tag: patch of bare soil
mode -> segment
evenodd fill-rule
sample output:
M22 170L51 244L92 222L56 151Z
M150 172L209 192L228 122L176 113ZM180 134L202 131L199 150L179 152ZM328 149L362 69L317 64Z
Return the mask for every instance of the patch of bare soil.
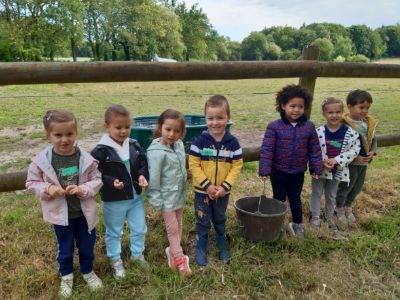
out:
M264 131L248 130L232 130L232 134L236 136L237 137L242 148L254 147L258 147L261 146L262 140L264 135Z

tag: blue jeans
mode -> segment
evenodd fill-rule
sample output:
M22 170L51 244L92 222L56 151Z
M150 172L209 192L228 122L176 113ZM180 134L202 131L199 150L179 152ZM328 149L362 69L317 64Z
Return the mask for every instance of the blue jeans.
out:
M138 256L143 254L144 249L145 235L147 231L145 216L144 202L142 196L138 195L135 195L135 199L130 200L103 202L103 217L106 228L105 239L107 256L111 258L112 260L121 258L121 237L126 219L129 226L130 232L130 250L132 256Z
M88 228L86 218L84 216L74 219L69 219L69 226L53 225L52 226L56 236L57 248L57 260L59 267L59 271L62 277L73 272L73 261L74 247L75 242L78 249L80 268L80 273L85 274L90 273L93 269L94 251L94 247L96 239L96 232L94 228L91 232L88 232Z
M195 199L194 203L196 222L196 230L199 237L208 238L208 234L211 227L211 222L212 222L216 232L216 236L225 236L226 210L228 205L229 199L229 194L223 197L218 199L217 201L206 198L206 195L198 193L195 193Z
M302 223L302 213L301 192L303 187L304 179L304 173L291 174L281 171L273 170L270 177L273 193L273 198L285 202L288 197L292 216L293 222L298 224Z

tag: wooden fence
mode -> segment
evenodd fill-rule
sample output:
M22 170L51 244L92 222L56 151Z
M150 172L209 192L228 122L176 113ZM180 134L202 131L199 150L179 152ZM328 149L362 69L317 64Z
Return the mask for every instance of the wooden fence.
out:
M174 81L197 80L222 80L276 78L284 78L299 77L299 84L307 88L313 93L317 77L380 78L400 78L400 65L385 64L322 62L318 61L319 49L314 46L308 46L303 49L303 61L218 62L214 63L195 63L127 62L85 62L63 63L0 63L0 85L37 84L62 83L116 82L139 81ZM0 174L0 192L14 191L25 188L26 172L14 172L16 173ZM378 136L378 146L382 147L396 145L400 145L400 135ZM256 161L259 157L259 147L243 148L244 161ZM311 110L305 113L310 114Z

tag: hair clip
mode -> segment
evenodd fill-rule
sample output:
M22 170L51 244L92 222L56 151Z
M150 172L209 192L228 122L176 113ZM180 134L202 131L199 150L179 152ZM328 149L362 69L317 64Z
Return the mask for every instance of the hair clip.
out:
M51 119L52 115L51 111L46 117L46 119L45 117L46 121L49 121Z

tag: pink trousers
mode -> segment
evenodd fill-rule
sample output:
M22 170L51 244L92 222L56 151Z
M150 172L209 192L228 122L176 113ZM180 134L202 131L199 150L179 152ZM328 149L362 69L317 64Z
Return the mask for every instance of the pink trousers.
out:
M170 246L170 252L173 258L177 258L183 256L183 251L181 246L182 228L182 222L183 208L181 208L176 210L167 212L163 212L163 216L166 227L167 235Z

